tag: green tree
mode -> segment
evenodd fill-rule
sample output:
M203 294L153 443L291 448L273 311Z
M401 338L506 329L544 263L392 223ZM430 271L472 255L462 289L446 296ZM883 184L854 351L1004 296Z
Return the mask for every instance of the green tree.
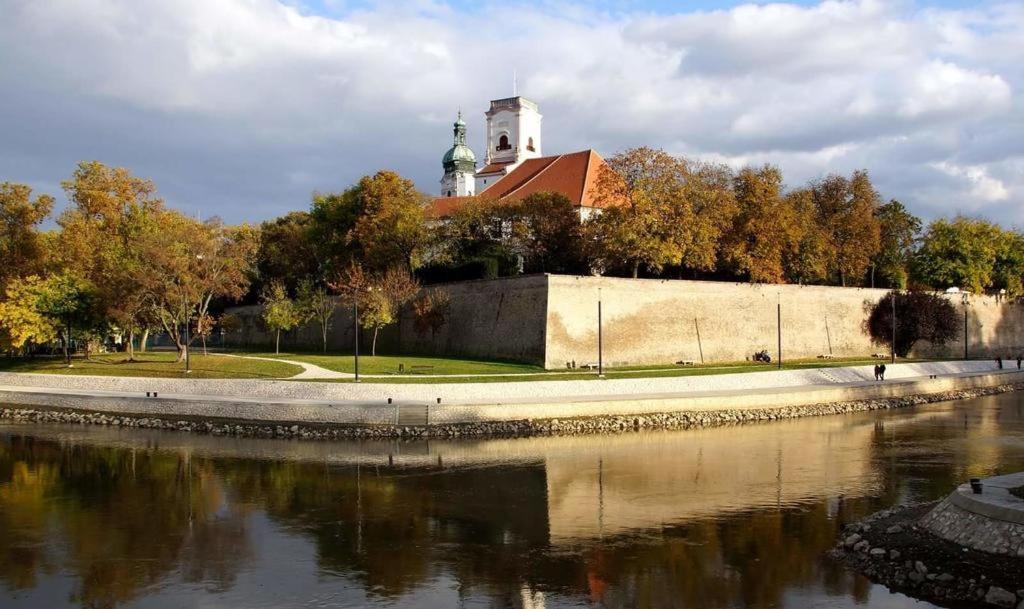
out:
M323 253L318 246L319 235L313 236L313 218L310 213L302 211L293 211L281 217L263 223L260 228L259 249L256 256L256 266L259 285L253 287L257 289L276 280L282 281L290 292L294 292L303 278L317 276L323 271L321 257Z
M832 251L827 233L821 227L814 203L813 193L807 187L787 193L784 202L793 216L794 220L790 230L792 245L784 250L784 260L785 274L788 280L800 284L810 284L821 283L827 280L832 260Z
M890 293L883 297L871 310L864 326L875 343L893 346L893 299L895 299L895 354L899 357L907 357L916 343L924 340L936 345L943 345L956 337L959 330L959 317L954 307L947 299L937 295L920 291Z
M304 278L298 283L297 304L301 317L305 320L312 320L316 322L321 332L322 344L322 352L327 353L327 339L337 305L337 301L329 292L325 286L317 285L309 278Z
M893 199L878 208L876 215L880 229L880 248L872 263L872 275L877 271L888 287L906 288L909 277L910 264L913 258L915 245L922 228L921 220L909 212L900 201Z
M544 272L570 274L578 274L586 272L583 229L579 214L567 197L558 193L536 193L505 207L503 216L507 219L512 247L522 255L525 273Z
M673 203L675 208L683 208L676 220L673 233L680 256L678 263L681 267L695 271L714 271L721 255L723 238L731 227L737 213L738 208L732 182L734 177L727 165L684 161L680 164L683 171L682 189Z
M280 335L282 331L288 331L300 324L302 320L299 308L289 296L283 283L275 280L265 287L261 295L261 303L263 307L262 316L264 322L268 328L275 332L275 353L279 354Z
M42 286L38 298L38 311L57 322L67 366L72 368L70 344L76 332L86 337L100 325L97 312L97 300L95 287L86 280L68 271L49 276Z
M827 234L832 251L832 272L841 285L862 283L873 258L878 252L880 243L879 223L876 216L880 203L880 198L865 171L856 171L850 179L837 175L831 175L810 184L810 188L813 194L820 224Z
M1018 296L1022 294L1022 278L1024 278L1024 235L1014 230L1001 230L998 238L992 276L992 287L998 290L1003 289L1009 296Z
M999 227L987 221L959 216L951 220L941 219L933 221L928 227L922 239L914 261L915 276L920 281L934 288L960 287L979 294L993 285L997 255L1000 248L1001 234Z
M12 279L42 273L46 258L45 241L38 231L38 226L51 212L54 200L49 195L39 195L33 199L31 188L25 185L6 182L1 182L0 187L0 262L0 291Z

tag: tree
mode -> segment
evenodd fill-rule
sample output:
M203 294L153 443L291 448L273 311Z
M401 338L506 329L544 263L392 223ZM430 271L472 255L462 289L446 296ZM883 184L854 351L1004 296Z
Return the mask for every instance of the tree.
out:
M11 279L42 273L46 256L44 240L38 231L38 226L50 214L54 201L49 195L40 195L33 199L31 188L25 185L3 182L0 185L0 260L4 261L0 267L0 292Z
M865 322L866 329L874 342L892 347L893 323L893 299L895 298L896 323L895 328L895 354L899 357L906 357L918 341L924 340L936 345L943 345L956 337L959 330L959 318L953 305L945 298L931 293L920 291L911 291L898 293L891 292L882 298L871 310L868 318Z
M921 220L909 212L900 201L893 199L879 207L876 214L880 230L880 248L872 263L872 275L876 270L889 287L905 288L908 282L910 265L913 258L915 245L922 226Z
M109 167L97 161L81 162L70 179L61 183L72 205L59 217L58 256L62 268L69 269L95 286L101 314L126 334L129 360L134 360L134 338L137 333L155 325L156 318L150 294L146 290L146 279L151 273L151 260L144 251L143 242L158 230L157 217L163 209L162 201L155 197L155 187L151 181L133 176L128 169Z
M303 278L318 276L323 271L321 258L323 254L318 246L318 240L313 235L313 219L310 213L302 211L293 211L281 217L263 223L260 228L259 250L256 256L256 266L260 285L253 288L259 288L276 280L282 281L290 292L294 292Z
M186 342L179 333L179 329L208 314L211 301L215 298L231 300L240 298L248 291L258 240L258 233L249 225L227 227L216 217L203 223L171 210L166 210L156 215L156 230L149 233L142 245L142 252L148 263L146 275L140 278L151 300L154 312L162 328L175 343L179 361L183 361L195 333Z
M733 184L733 173L726 165L683 161L684 176L680 198L674 202L676 206L686 205L685 210L677 220L674 233L680 254L679 263L681 267L695 271L714 271L720 258L723 238L731 227L738 210Z
M241 330L243 325L241 318L237 315L230 313L226 313L217 318L217 323L223 336L225 337ZM227 347L227 342L225 338L223 346Z
M914 260L915 275L922 282L936 289L942 289L955 286L979 293L993 284L996 260L1000 246L1001 229L988 221L958 216L952 220L940 219L932 222L924 234Z
M684 169L680 161L663 151L646 148L634 148L620 153L609 159L597 177L595 188L597 204L605 210L591 224L591 240L594 244L601 267L625 267L633 278L637 278L641 266L657 272L666 265L680 261L685 247L679 233L692 219L692 208L686 205L682 192Z
M75 332L86 335L97 327L98 323L96 290L92 284L71 272L66 271L48 277L42 286L38 299L38 310L58 323L60 337L62 341L64 354L68 367L72 367L70 345Z
M402 266L397 266L377 274L368 274L359 265L353 264L332 283L331 287L339 293L344 301L358 305L359 311L359 324L363 329L373 329L371 355L375 355L378 336L381 329L397 322L402 308L416 296L420 289L420 283Z
M330 295L326 287L317 285L309 277L298 282L297 303L301 317L306 320L315 320L321 331L323 353L327 353L327 339L337 304L336 299Z
M849 283L861 283L873 258L879 250L880 233L878 220L876 216L880 203L880 198L865 171L855 171L850 179L834 174L811 183L810 188L814 198L820 224L828 236L832 252L832 272L843 287Z
M993 264L992 285L993 289L1004 289L1009 296L1018 296L1022 294L1022 278L1024 278L1024 235L1016 231L1010 230L1000 230L997 242L995 259Z
M43 307L44 293L47 287L45 280L34 274L26 277L14 279L7 284L4 295L4 299L0 300L0 346L6 350L21 350L33 344L41 344L57 339L59 321L47 314Z
M733 181L739 210L723 251L723 257L735 272L748 275L751 282L779 283L785 280L783 262L793 243L792 231L797 224L790 207L781 195L781 172L775 167L767 165L757 169L746 167L738 173Z
M281 331L289 331L298 325L301 321L300 312L296 304L288 295L283 283L279 281L274 281L265 287L261 295L261 302L263 307L262 316L264 322L269 329L275 332L275 353L280 354L279 347Z
M542 272L580 274L587 270L584 255L584 241L582 225L579 214L569 199L558 193L536 193L505 207L501 215L508 220L511 245L522 257L525 272Z
M818 222L818 216L810 189L804 188L792 191L785 196L785 204L793 216L793 223L790 228L791 246L785 249L783 259L787 280L800 284L820 283L827 280L832 256L832 252L827 235Z
M414 328L417 333L422 335L430 330L432 337L436 336L436 332L447 323L450 312L450 297L447 291L439 288L423 291L413 302Z
M424 214L427 198L416 190L412 182L391 171L381 171L371 177L363 177L354 189L359 203L360 214L352 230L352 235L361 250L363 263L372 269L380 270L402 265L411 273L421 262L422 249L427 242L427 234Z

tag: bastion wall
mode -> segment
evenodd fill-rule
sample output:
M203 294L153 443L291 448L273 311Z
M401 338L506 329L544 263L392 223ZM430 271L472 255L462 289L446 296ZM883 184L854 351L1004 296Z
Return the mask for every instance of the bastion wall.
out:
M452 283L431 288L447 290L451 302L448 322L435 333L416 331L411 310L404 312L399 323L382 331L377 346L380 351L517 360L555 369L598 362L597 301L601 294L603 357L605 365L668 365L680 361L713 363L748 359L756 350L767 349L774 361L777 355L777 316L781 304L782 358L867 356L888 349L872 343L863 327L870 308L889 291L881 289L543 275ZM990 296L970 296L965 306L960 295L947 295L961 316L966 312L969 357L1014 357L1024 350L1024 305ZM261 327L258 307L238 307L232 310L245 320L243 330L228 338L228 346L272 347L273 335ZM352 350L352 310L340 306L329 333L328 348L334 352ZM314 350L320 347L319 329L313 324L282 335L282 350ZM942 347L919 342L913 356L962 358L964 349L962 325L955 339ZM363 352L369 351L370 332L363 332Z

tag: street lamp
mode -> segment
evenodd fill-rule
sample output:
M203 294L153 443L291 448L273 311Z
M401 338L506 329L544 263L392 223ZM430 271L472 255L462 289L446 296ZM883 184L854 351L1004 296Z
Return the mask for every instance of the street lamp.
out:
M962 295L962 301L964 313L964 360L968 360L968 315L969 293L965 291Z
M359 293L356 291L353 298L354 335L354 382L360 382L359 375L359 320L358 303ZM375 290L371 285L365 288L366 293L370 293Z
M891 314L891 363L895 365L896 361L895 343L896 341L896 299L898 292L894 289L891 294L891 303L892 307Z
M603 369L603 347L602 324L602 309L601 288L598 288L598 366L598 378L604 378Z

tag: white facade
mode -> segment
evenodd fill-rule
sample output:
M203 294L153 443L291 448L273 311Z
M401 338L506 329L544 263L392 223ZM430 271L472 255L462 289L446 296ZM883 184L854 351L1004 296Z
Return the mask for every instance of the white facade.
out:
M489 110L485 113L486 119L486 128L485 132L486 144L485 167L493 164L501 166L477 174L476 190L481 192L508 173L524 160L542 157L541 126L542 116L536 103L520 96L491 101Z
M473 171L454 170L456 171L446 172L441 181L441 197L464 196L471 196L475 194L475 179Z

